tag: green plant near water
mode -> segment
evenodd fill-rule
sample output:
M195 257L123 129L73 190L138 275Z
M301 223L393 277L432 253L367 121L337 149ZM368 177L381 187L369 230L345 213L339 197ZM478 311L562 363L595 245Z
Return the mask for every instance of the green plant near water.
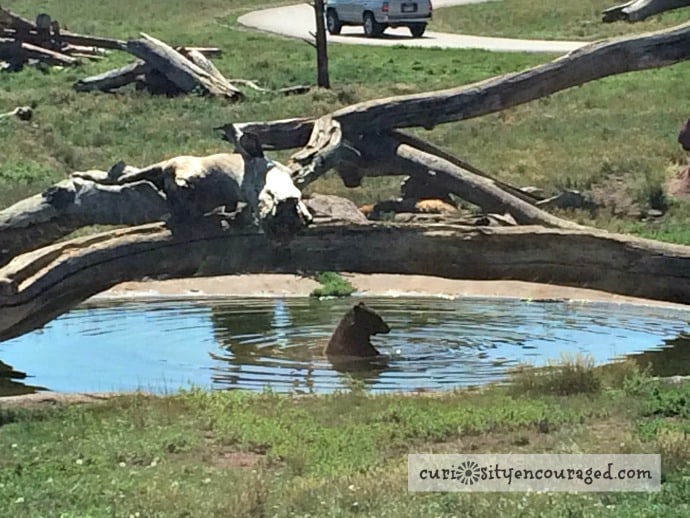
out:
M353 285L339 274L334 272L319 272L314 275L315 280L322 284L322 287L316 288L311 292L310 296L319 298L324 297L347 297L356 291Z
M516 393L531 394L554 394L558 395L593 394L599 393L602 389L601 371L595 368L595 363L592 357L580 355L571 356L563 355L560 362L553 362L545 367L537 368L526 366L520 368L513 373L510 379L511 384Z

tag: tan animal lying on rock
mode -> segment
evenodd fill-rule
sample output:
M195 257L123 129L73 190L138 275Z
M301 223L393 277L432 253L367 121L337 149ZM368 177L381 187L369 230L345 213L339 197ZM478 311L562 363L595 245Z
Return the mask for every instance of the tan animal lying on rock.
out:
M381 356L379 352L370 342L371 335L390 332L390 328L377 313L361 302L346 313L332 335L324 351L325 355L331 360L349 360L361 358L373 358Z
M458 208L441 199L415 199L409 198L407 199L382 201L375 204L364 205L358 208L368 218L374 220L380 219L382 213L390 212L397 213L441 214L449 214L458 213Z

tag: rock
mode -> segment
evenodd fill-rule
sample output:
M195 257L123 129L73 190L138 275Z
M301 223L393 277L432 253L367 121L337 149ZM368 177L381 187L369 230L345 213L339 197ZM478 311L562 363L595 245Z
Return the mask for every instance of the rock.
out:
M369 222L367 218L357 207L354 203L347 199L332 195L313 194L308 196L303 196L303 202L317 221L334 221L347 222L359 224L366 224Z

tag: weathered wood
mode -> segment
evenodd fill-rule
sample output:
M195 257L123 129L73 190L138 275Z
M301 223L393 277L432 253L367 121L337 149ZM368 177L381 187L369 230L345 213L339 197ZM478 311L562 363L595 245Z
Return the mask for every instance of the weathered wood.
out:
M255 81L243 79L230 79L227 81L236 86L241 85L262 93L279 93L285 95L300 95L309 92L312 87L308 85L298 85L280 88L276 90L273 90L259 86Z
M263 156L260 143L250 135L240 135L236 153L225 153L201 157L191 156L178 156L141 169L117 163L108 172L95 171L78 172L39 195L23 200L0 212L0 264L4 264L17 254L48 244L81 227L91 225L138 225L165 219L176 223L194 221L213 211L233 213L240 203L248 204L262 229L273 239L286 240L311 222L311 215L301 200L301 192L295 187L288 168Z
M30 59L38 59L47 63L57 65L70 66L80 64L78 59L59 52L41 47L32 43L9 41L4 40L0 42L0 56L6 59L17 59L23 61Z
M73 86L74 89L81 92L96 91L94 90L105 91L110 91L129 84L135 81L137 77L145 73L149 70L149 66L143 61L137 61L123 67L102 73L98 75L78 80Z
M239 100L243 98L242 93L226 81L222 81L196 65L173 48L161 41L142 33L142 39L127 41L126 50L137 57L145 61L153 68L161 72L183 92L191 92L198 89L207 94L226 98L232 100Z
M314 9L316 31L315 36L315 46L317 57L317 84L319 87L329 89L330 85L327 42L325 22L325 15L324 0L314 0L312 5Z
M173 232L159 225L131 228L73 240L48 247L17 257L0 271L0 339L5 340L39 327L85 299L120 282L162 276L169 278L228 274L335 270L365 273L389 273L430 275L460 279L510 279L598 289L620 294L688 304L690 300L690 247L591 230L587 231L525 227L468 228L443 225L428 227L372 224L313 228L298 235L289 244L277 247L256 231L197 224L187 230L181 228Z
M302 187L307 185L312 178L320 176L333 167L339 162L343 144L340 125L328 115L317 120L312 134L309 141L305 147L290 158L295 172L294 178L296 185Z
M393 97L369 101L345 107L332 113L333 119L340 123L345 139L354 141L360 133L419 126L430 128L442 123L465 120L504 110L566 89L609 76L633 71L668 66L690 59L690 23L670 29L642 35L602 41L585 46L555 60L520 72L503 75L468 85L445 90ZM293 119L288 121L254 122L238 125L259 135L266 146L276 149L290 149L305 146L313 128L314 119Z
M602 22L609 23L619 21L636 22L644 20L656 14L684 7L690 6L690 0L634 0L610 8L603 11L602 16Z
M502 214L507 212L521 225L541 224L548 227L574 229L584 229L585 227L572 222L555 216L536 207L532 204L510 194L495 184L491 179L480 176L461 168L442 158L424 152L406 144L402 144L396 147L396 155L416 166L429 170L434 177L434 183L465 200L482 208L485 212Z
M79 60L78 59L56 51L45 48L26 42L20 42L19 48L23 58L28 59L38 59L50 64L66 66L71 66L79 64Z
M36 30L36 26L33 22L18 15L4 8L0 7L0 26L1 26L23 32L27 32L32 30Z
M387 134L363 134L355 145L348 144L348 148L356 154L362 163L370 163L375 176L408 174L434 184L439 190L454 194L467 201L477 205L488 213L509 213L521 224L538 224L550 227L580 229L584 227L552 215L534 206L534 201L527 193L513 194L517 189L509 185L507 191L503 184L490 177L479 175L458 165L463 162L444 152L443 157L426 152L403 142L418 143L417 139L394 132ZM294 175L296 184L302 188L315 180L336 164L342 144L338 123L327 116L317 121L309 144L291 158L298 164L304 164ZM357 187L366 169L353 172L339 171L347 187ZM424 149L436 149L425 144Z
M190 49L185 49L180 53L192 62L206 72L217 81L221 83L229 83L229 82L208 58L202 53L196 50Z
M292 149L305 146L308 142L314 127L314 119L306 118L293 118L266 122L254 122L231 124L225 124L213 129L223 132L223 140L228 140L228 132L229 128L235 127L243 132L248 132L256 135L261 141L265 149L271 149L275 150L284 149Z
M195 47L186 46L182 47L175 47L175 50L183 54L189 51L194 51L198 52L202 54L208 58L220 57L223 53L222 49L215 47Z
M107 172L90 171L76 174L71 178L59 183L42 193L20 201L0 212L0 265L6 264L11 258L21 253L47 245L82 227L92 225L138 225L161 220L172 211L164 193L149 182L142 181L114 187L107 182L100 183L92 180L100 175L105 179Z
M108 55L109 51L101 48L89 46L67 44L67 45L63 47L63 52L72 55L76 53L87 55L93 57L102 58Z
M86 47L113 50L124 50L125 42L120 40L109 38L85 35L61 30L59 34L59 41L64 44ZM38 44L44 42L44 36L38 34L35 28L34 29L23 32L8 28L0 29L0 36Z
M392 131L391 134L396 140L402 144L407 144L425 153L436 156L447 161L451 164L474 174L488 179L501 189L526 202L533 204L537 202L538 198L524 191L519 188L502 181L496 178L466 161L449 153L442 149L426 141L404 132L400 131Z
M33 109L28 106L20 106L9 112L4 113L0 113L0 119L7 118L16 117L23 121L30 121L33 116Z

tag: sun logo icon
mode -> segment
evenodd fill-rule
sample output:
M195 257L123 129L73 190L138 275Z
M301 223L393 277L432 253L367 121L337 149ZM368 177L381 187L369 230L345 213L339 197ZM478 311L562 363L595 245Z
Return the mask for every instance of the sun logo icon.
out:
M463 485L472 485L479 481L480 477L480 467L476 462L472 461L467 461L460 464L458 468L459 473L458 478Z

